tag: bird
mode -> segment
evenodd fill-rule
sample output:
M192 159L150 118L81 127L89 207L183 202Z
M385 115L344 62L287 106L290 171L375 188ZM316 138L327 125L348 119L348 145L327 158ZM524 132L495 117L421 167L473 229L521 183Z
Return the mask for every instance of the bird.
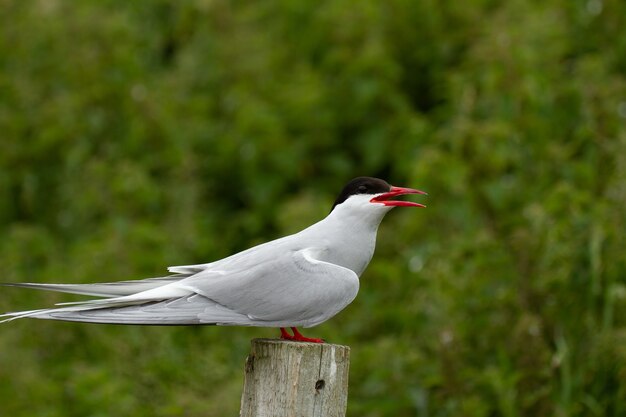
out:
M326 217L297 233L261 244L222 259L207 263L169 267L167 276L138 280L85 284L5 283L1 285L37 289L99 297L85 301L58 304L53 308L13 312L0 315L0 323L23 318L30 318L95 323L149 325L218 325L272 327L281 329L281 339L302 342L323 343L323 339L304 337L297 328L316 326L332 318L354 300L359 289L359 279L368 265L374 253L378 228L385 214L395 207L426 207L422 204L393 198L408 194L428 194L420 190L394 186L379 178L357 177L348 182L342 189Z

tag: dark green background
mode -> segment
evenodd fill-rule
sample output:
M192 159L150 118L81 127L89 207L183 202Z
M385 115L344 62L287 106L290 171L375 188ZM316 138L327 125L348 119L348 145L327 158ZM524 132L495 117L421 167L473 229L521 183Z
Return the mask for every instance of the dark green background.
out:
M0 278L2 282L93 282L160 276L168 265L207 262L297 230L325 216L339 188L354 175L380 176L394 184L428 190L427 209L395 209L380 228L377 255L362 278L360 295L342 314L306 334L352 346L349 416L626 416L626 66L626 3L619 0L470 1L402 0L122 1L0 0ZM278 336L274 329L195 327L121 327L24 320L0 326L0 415L5 416L232 416L238 413L244 362L250 338ZM0 312L42 307L80 297L2 287Z

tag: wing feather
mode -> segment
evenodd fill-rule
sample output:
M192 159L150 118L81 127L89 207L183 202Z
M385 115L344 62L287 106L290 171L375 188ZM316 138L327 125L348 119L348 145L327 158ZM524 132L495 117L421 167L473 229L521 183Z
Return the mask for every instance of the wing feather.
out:
M128 306L91 309L62 308L15 313L11 313L5 316L10 317L7 321L24 317L68 321L110 324L174 325L223 324L251 325L251 320L246 316L232 311L200 295L195 294L190 296L181 297L174 299Z
M284 252L277 258L267 259L248 269L236 271L224 271L220 274L205 278L203 272L178 283L181 287L202 295L233 311L246 315L258 325L295 326L312 326L320 323L335 315L349 304L356 296L359 286L358 276L348 268L315 259L315 250L305 249L297 251Z
M107 283L81 284L58 284L36 283L0 283L0 285L53 291L59 292L93 296L108 297L116 297L134 294L142 291L157 288L180 280L190 275L174 275L165 277L151 278L141 280L123 281Z

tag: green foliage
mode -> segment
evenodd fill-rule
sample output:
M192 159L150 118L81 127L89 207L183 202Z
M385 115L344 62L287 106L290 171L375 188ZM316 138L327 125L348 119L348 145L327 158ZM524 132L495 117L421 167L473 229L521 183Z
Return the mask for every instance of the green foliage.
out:
M370 175L429 191L428 210L396 209L382 224L376 257L363 277L360 296L340 316L312 331L315 336L353 346L349 416L626 416L626 239L626 4L618 0L476 1L463 2L399 0L381 1L122 1L2 0L0 10L0 267L3 282L93 282L159 276L166 266L209 261L306 226L326 214L338 188L355 175ZM270 329L118 327L22 320L0 328L0 414L10 416L221 416L237 414L248 339L276 335ZM4 288L0 300L0 311L42 307L75 297Z

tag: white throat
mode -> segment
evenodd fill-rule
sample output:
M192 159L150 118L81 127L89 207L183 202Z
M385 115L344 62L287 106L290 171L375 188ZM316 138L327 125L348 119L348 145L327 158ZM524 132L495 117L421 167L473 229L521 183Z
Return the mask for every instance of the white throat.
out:
M303 232L313 233L317 239L326 242L320 253L320 260L340 265L350 269L360 276L369 263L374 253L378 227L385 214L393 208L382 204L370 203L371 195L353 195L342 203L337 205L327 217Z

